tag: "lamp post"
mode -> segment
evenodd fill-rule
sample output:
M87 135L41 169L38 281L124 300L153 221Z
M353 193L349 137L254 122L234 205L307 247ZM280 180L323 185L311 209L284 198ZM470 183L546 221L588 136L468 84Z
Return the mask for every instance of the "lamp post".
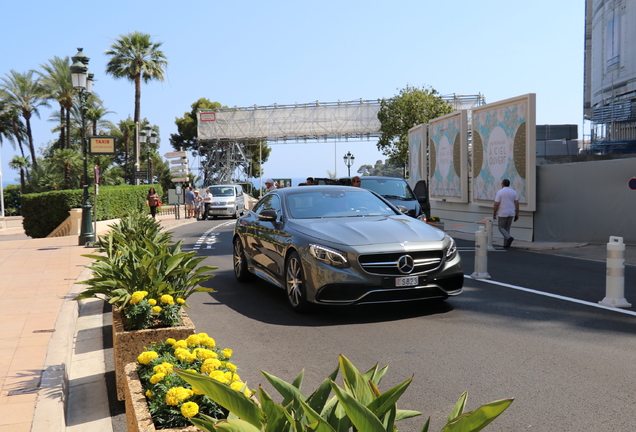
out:
M140 133L140 137L139 139L141 143L146 143L146 141L153 145L157 143L157 133L153 130L151 126L146 125ZM147 180L148 184L151 184L152 176L152 172L151 147L149 144L146 148L147 154Z
M81 140L83 155L83 184L81 232L79 238L79 245L84 245L95 241L95 233L93 229L89 191L89 184L87 161L86 120L87 102L87 97L92 92L93 74L89 73L88 68L89 58L82 52L84 48L78 48L78 53L72 59L73 63L70 68L73 87L79 91L79 98L81 118Z
M343 157L344 162L348 169L348 177L350 177L350 169L354 162L355 158L355 157L349 150Z

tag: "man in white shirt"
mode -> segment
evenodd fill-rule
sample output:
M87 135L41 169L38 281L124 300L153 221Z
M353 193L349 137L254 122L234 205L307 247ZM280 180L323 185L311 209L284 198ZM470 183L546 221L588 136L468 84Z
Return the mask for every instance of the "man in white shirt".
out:
M505 179L501 183L502 187L496 194L493 215L495 221L499 215L498 228L504 239L504 248L509 248L514 239L510 234L510 230L513 219L516 222L519 216L519 205L517 192L514 189L510 188L510 179Z
M209 189L205 189L205 191L203 195L202 196L201 204L203 205L202 208L202 213L200 221L201 220L206 220L208 216L209 208L210 205L213 197Z

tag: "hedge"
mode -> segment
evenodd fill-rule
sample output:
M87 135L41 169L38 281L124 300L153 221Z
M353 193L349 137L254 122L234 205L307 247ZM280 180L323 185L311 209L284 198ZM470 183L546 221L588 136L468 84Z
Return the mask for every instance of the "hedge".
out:
M27 235L33 238L42 238L47 236L69 217L69 210L73 208L81 208L83 189L74 189L21 195L20 199L24 230ZM140 212L147 212L145 204L150 185L122 185L120 186L101 186L97 198L96 221L116 219ZM91 189L90 200L94 212L95 195ZM158 185L153 185L160 197L163 189Z

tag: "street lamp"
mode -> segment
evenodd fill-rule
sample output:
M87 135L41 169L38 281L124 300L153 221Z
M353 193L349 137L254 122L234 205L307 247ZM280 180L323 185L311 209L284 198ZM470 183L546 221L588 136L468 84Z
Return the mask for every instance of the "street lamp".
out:
M348 177L350 177L350 169L354 162L355 158L355 157L349 150L343 157L344 162L348 169Z
M141 143L146 143L147 139L150 144L154 145L157 141L157 134L150 125L146 125L143 131L140 132L140 137L139 139ZM151 146L149 144L146 149L147 151L147 160L148 165L147 170L147 180L148 184L151 184L152 174Z
M70 68L73 87L79 91L79 98L81 118L81 140L83 155L83 184L81 232L79 238L79 245L85 245L95 241L95 233L93 229L89 191L89 184L87 161L86 120L85 116L87 109L87 97L92 92L93 74L89 73L88 68L89 58L82 52L84 48L78 48L78 53L72 59L73 63Z

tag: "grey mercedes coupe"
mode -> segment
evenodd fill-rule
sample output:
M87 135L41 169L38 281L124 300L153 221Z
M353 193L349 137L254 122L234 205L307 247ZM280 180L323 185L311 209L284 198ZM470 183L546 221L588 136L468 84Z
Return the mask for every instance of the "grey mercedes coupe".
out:
M368 190L353 186L302 186L275 190L262 197L251 210L237 220L233 238L233 265L236 278L243 283L255 275L285 290L292 309L299 312L307 309L311 304L346 305L397 302L430 299L444 299L461 293L464 279L460 258L454 240L442 231L402 213L388 201Z

